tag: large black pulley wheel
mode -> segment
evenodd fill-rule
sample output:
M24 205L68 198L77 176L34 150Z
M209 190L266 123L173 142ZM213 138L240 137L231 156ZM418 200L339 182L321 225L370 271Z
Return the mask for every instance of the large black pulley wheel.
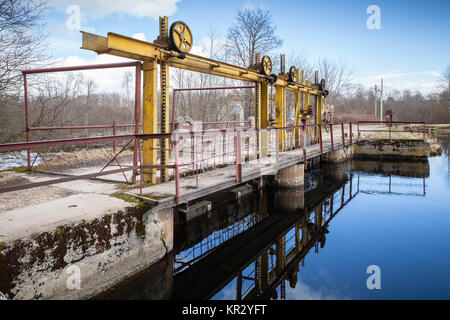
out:
M271 74L267 76L266 77L267 81L272 85L277 82L278 76L275 74Z
M265 75L265 76L269 76L272 70L272 64L271 60L269 56L263 56L261 60L261 73Z
M192 33L187 24L181 21L177 21L172 24L169 31L170 44L172 49L181 53L188 53L192 49L193 45L193 38Z
M320 83L319 84L319 90L323 92L324 92L326 88L326 84L325 79L321 79Z
M289 75L289 82L296 83L298 82L297 72L297 68L296 70L295 66L291 66L289 70L288 77Z

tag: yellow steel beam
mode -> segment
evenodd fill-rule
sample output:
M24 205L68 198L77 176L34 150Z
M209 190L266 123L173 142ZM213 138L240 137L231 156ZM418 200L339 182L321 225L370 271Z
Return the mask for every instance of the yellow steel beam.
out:
M298 126L299 125L300 105L300 92L298 91L294 91L294 101L295 105L294 120L294 126ZM298 148L299 146L299 129L295 129L295 147ZM296 75L297 79L301 79L299 77L299 70L297 67L296 71Z
M161 45L140 40L113 33L108 33L107 38L83 32L82 49L94 51L100 54L105 53L128 58L136 60L147 61L154 59L167 61L171 67L172 67L214 75L234 79L250 82L264 81L264 76L252 69L248 69L196 55L186 53L184 59L178 58L179 54ZM284 87L288 90L296 90L304 92L308 91L312 94L316 95L321 94L317 86L306 86L302 84L289 84L285 79L278 79L275 85Z
M157 133L157 118L158 114L157 97L157 63L155 59L153 61L143 64L143 134L152 134ZM143 141L143 165L157 165L157 140L151 139ZM156 169L144 169L143 181L148 182L156 183Z

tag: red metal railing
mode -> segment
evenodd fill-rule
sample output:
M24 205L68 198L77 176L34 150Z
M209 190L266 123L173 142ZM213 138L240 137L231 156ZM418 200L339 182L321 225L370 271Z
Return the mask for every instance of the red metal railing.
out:
M24 70L22 71L24 82L24 95L25 117L25 125L26 141L30 142L30 132L34 130L54 130L77 129L112 128L114 136L117 127L131 126L135 126L135 134L139 134L141 87L141 62L127 62L123 63L101 64L76 66L51 68ZM121 68L124 67L135 67L135 124L117 125L114 121L112 126L108 125L101 126L76 126L54 127L30 127L29 122L29 105L28 92L27 75L33 74L61 72L74 71L91 70L115 68ZM133 167L137 167L137 139L135 139L133 157ZM31 154L30 149L27 149L27 167L30 171L32 167L31 160ZM136 181L136 170L133 170L132 181L134 184ZM115 140L113 140L113 147L115 150ZM90 142L94 140L86 140Z
M358 138L361 137L361 132L388 132L389 139L392 139L392 127L400 125L417 125L422 126L422 130L414 131L412 128L408 129L400 129L396 128L395 132L406 132L410 133L414 132L421 133L422 137L422 141L426 139L426 122L412 122L390 121L358 121L357 124ZM382 125L387 127L387 129L381 128L377 128L361 129L360 126L362 125Z
M24 70L25 118L25 125L27 142L4 144L0 145L0 151L27 150L27 164L28 170L32 168L30 150L45 147L112 142L116 154L116 141L129 141L100 172L68 177L40 182L8 187L0 189L0 193L59 183L132 171L132 183L136 184L136 175L140 174L140 191L141 195L144 169L172 170L175 182L175 196L178 200L181 195L180 186L180 178L181 172L195 174L198 188L198 171L209 167L211 159L214 164L235 165L236 184L243 181L243 169L246 162L250 163L251 155L257 156L257 138L253 144L249 140L258 134L267 133L268 137L267 153L274 157L274 164L277 171L280 164L280 151L302 150L298 155L306 165L309 152L308 147L319 147L318 155L322 155L327 149L334 150L338 147L343 147L353 142L353 128L352 123L305 125L260 129L254 129L244 125L250 121L231 121L203 122L202 130L195 132L178 132L174 130L175 126L174 116L175 112L175 91L202 90L215 90L253 88L253 86L174 89L174 97L172 113L172 133L160 134L140 134L141 72L141 63L137 62L127 63L69 67L34 70ZM117 124L115 120L111 125L71 126L47 127L29 127L29 107L27 83L27 75L35 73L69 71L123 67L132 67L136 67L135 92L135 122L131 124ZM173 163L163 164L143 165L141 149L141 141L150 139L161 140L170 138L172 143L168 150L173 152ZM59 130L102 129L112 129L112 136L60 139L40 141L30 141L30 132L36 130ZM120 169L105 171L104 169L134 140L133 161L131 166L119 165ZM356 123L358 139L363 131L382 132L388 132L391 139L391 126L397 124L414 124L410 122L390 122L386 131L372 128L366 129L361 129L362 125L384 124L388 122L379 122L361 121ZM117 128L134 127L134 134L125 134L117 135ZM180 145L181 139L191 139L191 150ZM426 138L426 125L422 122L414 122L418 124L423 124L423 138ZM221 150L216 152L217 140L221 141ZM281 145L279 139L280 133L285 136ZM190 154L190 160L183 159L185 153ZM225 129L218 129L217 125L226 125ZM210 144L214 144L214 150L210 150ZM248 159L241 157L247 152ZM242 145L243 138L249 141ZM336 126L340 126L340 130L333 130ZM215 129L206 129L211 125ZM341 139L341 143L335 143ZM183 151L183 157L179 156ZM348 133L345 132L347 126ZM228 159L232 159L230 164ZM232 124L231 128L227 127Z
M244 89L253 89L256 87L252 86L223 86L219 87L212 87L190 88L179 88L173 89L172 116L171 123L172 133L175 129L175 125L176 95L177 92L192 91L206 91L223 90ZM216 128L216 124L220 124L229 123L231 122L209 122L215 124L214 128ZM236 123L241 123L243 122L247 123L249 121L232 121L236 126Z

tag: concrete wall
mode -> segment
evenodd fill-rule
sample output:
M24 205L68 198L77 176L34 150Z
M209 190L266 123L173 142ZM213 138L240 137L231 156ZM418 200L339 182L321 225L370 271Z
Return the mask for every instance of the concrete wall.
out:
M39 233L7 243L2 243L0 247L0 291L7 295L9 299L86 299L102 292L134 274L150 266L173 250L173 221L172 208L154 212L142 205L131 206L124 211L120 211L87 221L59 226L55 230ZM80 285L78 290L76 278L79 269Z
M404 139L400 140L378 139L374 140L359 140L352 144L343 148L325 154L320 157L322 162L339 163L353 158L355 159L385 161L424 161L428 158L430 147L428 142L420 140L408 140Z
M429 155L429 145L427 142L420 140L406 140L404 139L400 140L378 139L376 140L361 140L357 141L353 148L354 154L354 158L358 159L379 160L387 160L402 161L406 160L415 161L422 161L427 159Z
M336 163L344 162L345 161L353 158L354 150L354 144L346 146L343 148L337 149L333 151L327 153L321 156L321 161L325 162Z

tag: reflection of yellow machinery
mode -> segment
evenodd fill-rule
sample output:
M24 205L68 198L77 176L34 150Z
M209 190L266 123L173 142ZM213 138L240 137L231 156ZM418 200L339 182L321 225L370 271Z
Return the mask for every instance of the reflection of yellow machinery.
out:
M304 72L293 66L285 73L284 55L281 56L281 69L279 75L272 73L273 64L270 57L256 54L254 65L246 68L189 53L193 46L193 35L186 23L178 21L169 26L167 17L160 17L159 37L153 42L143 41L110 32L104 37L83 32L82 48L102 54L107 54L124 57L142 62L143 78L143 90L142 99L143 123L142 130L144 134L169 133L169 67L182 69L251 83L255 85L255 107L254 112L256 129L264 129L270 126L269 117L269 87L275 88L275 120L273 124L277 127L286 127L286 90L294 92L295 98L295 124L299 125L300 113L300 106L309 106L310 96L313 100L312 107L314 112L309 116L311 123L314 117L314 123L322 123L322 107L325 95L324 83L319 83L318 72L316 72L314 85L304 80ZM158 147L156 139L151 139L143 141L143 152L144 180L150 182L156 183L156 172ZM159 145L161 172L161 181L168 181L168 171L164 166L168 164L169 154L169 139L162 139ZM257 153L259 157L264 157L267 153L268 137L267 132L260 132L257 137ZM284 149L286 133L283 129L279 134L280 147ZM296 129L294 142L298 147L300 130ZM157 122L162 123L159 130Z

